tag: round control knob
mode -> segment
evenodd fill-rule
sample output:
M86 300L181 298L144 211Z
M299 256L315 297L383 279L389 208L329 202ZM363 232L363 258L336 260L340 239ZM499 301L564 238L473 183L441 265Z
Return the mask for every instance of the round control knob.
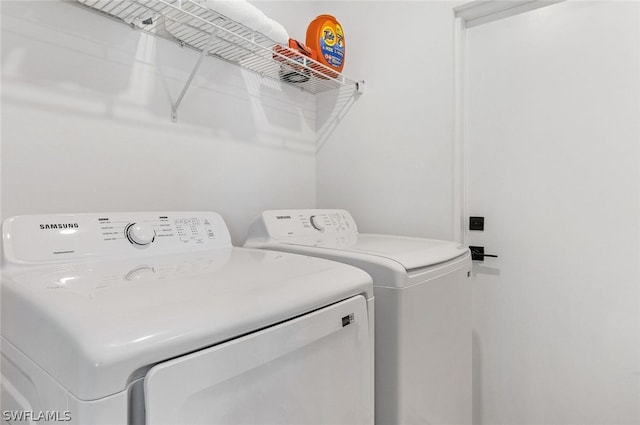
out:
M318 223L319 219L315 216L310 216L309 220L312 227L321 232L323 232L325 228Z
M125 234L127 238L132 244L140 246L146 246L152 243L155 239L156 234L152 226L146 224L134 223L129 223L125 229Z

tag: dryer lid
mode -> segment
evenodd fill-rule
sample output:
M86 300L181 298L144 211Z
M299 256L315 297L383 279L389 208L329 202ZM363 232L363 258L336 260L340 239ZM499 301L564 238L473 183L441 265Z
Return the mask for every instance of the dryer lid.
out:
M95 400L124 390L131 380L144 376L148 367L158 362L222 342L286 320L359 294L373 297L371 277L357 268L334 262L279 252L237 248L201 252L94 262L85 262L38 266L16 266L2 271L2 336L36 363L80 400Z

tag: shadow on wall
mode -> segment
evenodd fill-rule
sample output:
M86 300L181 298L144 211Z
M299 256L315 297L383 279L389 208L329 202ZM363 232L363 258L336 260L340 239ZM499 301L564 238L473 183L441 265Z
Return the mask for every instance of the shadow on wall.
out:
M317 150L320 151L352 107L361 95L349 89L342 87L341 89L322 93L317 96Z
M143 127L148 126L161 127L163 131L182 135L186 132L228 141L251 143L266 147L291 150L315 155L316 105L313 96L219 60L205 59L178 111L178 125L170 121L171 106L182 90L199 54L190 48L181 48L173 42L155 37L72 4L59 2L5 2L2 8L2 27L3 101L88 118L113 120L119 125Z

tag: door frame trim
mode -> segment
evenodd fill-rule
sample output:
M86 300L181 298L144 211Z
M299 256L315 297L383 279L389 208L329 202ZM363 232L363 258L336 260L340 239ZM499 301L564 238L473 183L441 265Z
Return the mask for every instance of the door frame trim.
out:
M467 198L468 194L467 152L468 146L467 130L468 80L467 53L467 29L561 2L565 0L476 0L453 8L453 56L454 60L453 69L453 108L453 162L453 240L468 246L467 235L465 230L466 218L468 214Z

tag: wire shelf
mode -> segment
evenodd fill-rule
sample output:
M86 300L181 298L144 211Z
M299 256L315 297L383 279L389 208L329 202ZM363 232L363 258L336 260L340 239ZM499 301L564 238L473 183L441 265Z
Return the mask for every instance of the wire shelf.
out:
M286 46L277 43L266 36L228 18L193 0L69 0L72 2L121 21L133 27L149 33L175 41L182 45L196 49L206 55L215 57L238 65L264 76L299 88L310 93L315 94L344 87L357 92L361 92L361 82L350 79Z

